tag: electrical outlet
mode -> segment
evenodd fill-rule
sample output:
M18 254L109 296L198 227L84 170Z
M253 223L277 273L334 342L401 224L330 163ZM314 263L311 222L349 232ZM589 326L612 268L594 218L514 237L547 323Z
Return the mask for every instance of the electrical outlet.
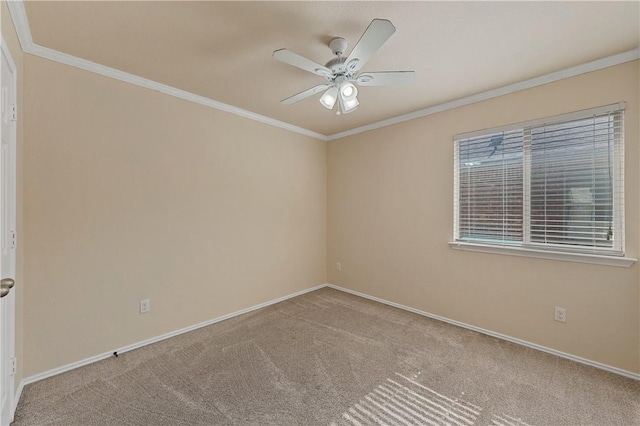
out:
M562 322L566 322L566 309L564 308L559 307L555 307L555 311L554 318L556 321Z
M337 271L341 271L341 263L336 263L336 269Z
M151 308L150 303L150 299L143 299L145 300L140 300L140 314L143 314L149 312Z

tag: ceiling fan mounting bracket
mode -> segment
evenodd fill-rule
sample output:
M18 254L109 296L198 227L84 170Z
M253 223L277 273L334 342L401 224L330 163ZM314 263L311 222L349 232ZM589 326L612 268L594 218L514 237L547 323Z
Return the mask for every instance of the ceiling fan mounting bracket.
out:
M329 43L329 47L333 53L334 55L339 57L342 56L348 47L348 43L346 39L339 37L335 38L333 38Z

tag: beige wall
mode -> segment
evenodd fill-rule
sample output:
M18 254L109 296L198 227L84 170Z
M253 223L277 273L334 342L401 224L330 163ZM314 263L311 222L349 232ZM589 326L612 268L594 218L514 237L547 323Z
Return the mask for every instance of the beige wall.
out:
M447 244L453 236L453 135L461 133L623 101L627 102L626 121L626 246L628 256L639 257L639 191L639 60L629 63L582 75L535 88L331 142L328 153L328 278L331 283L476 326L633 372L640 373L639 267L621 268L451 250ZM553 321L554 306L566 307L568 320L565 324ZM342 262L342 272L336 272L335 263Z
M453 134L622 101L626 101L627 255L639 255L639 62L629 63L336 141L325 143L26 54L24 58L24 142L19 129L19 222L27 222L19 247L26 250L27 267L19 291L19 352L26 377L313 286L325 281L630 371L640 372L640 280L638 266L619 268L456 251L446 245L452 236ZM553 306L566 306L569 320L565 325L552 320ZM138 300L151 298L152 312L138 315ZM15 33L8 36L3 3L3 37L16 49ZM22 69L22 55L18 50L13 57ZM335 262L342 262L342 272L335 271Z
M16 211L18 244L16 250L16 279L15 294L16 307L15 327L17 370L14 380L16 390L24 376L23 361L23 313L24 289L26 285L24 278L24 261L23 216L23 181L22 176L23 166L23 119L24 115L23 100L23 54L5 1L1 1L1 30L3 39L6 43L16 67L17 87L17 99L18 115L16 141L16 204Z
M24 166L27 262L24 329L25 377L207 320L326 282L326 143L317 140L33 56L25 54L25 98L26 110ZM140 316L137 303L144 298L151 298L151 312Z

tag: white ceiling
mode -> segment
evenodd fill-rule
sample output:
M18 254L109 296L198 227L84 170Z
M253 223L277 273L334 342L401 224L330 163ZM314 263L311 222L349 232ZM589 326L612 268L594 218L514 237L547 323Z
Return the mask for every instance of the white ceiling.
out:
M300 2L186 1L86 2L30 1L25 3L29 26L35 44L161 83L325 135L330 135L575 66L637 48L640 43L640 2ZM340 116L322 107L315 96L291 106L280 105L280 100L323 82L322 78L277 61L271 57L273 50L285 47L319 63L324 63L333 57L326 43L335 36L347 38L352 48L373 17L392 20L398 30L362 70L370 71L415 70L416 77L414 85L398 88L364 87L359 90L360 108L352 114Z

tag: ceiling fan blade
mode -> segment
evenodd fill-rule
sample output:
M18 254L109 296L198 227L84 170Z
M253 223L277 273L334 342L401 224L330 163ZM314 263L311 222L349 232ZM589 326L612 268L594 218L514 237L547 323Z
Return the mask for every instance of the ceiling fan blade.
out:
M359 86L395 86L406 85L412 83L414 79L415 73L414 71L388 71L386 72L364 72L357 77L356 81Z
M286 49L281 49L274 51L272 56L277 60L321 76L328 77L332 76L331 70L322 65L316 63L298 54Z
M396 29L390 21L383 19L374 19L367 28L349 55L345 63L350 71L356 71L363 67L370 58L390 37L394 33Z
M292 96L281 101L282 104L286 105L290 105L297 102L309 97L313 95L321 92L329 88L331 84L322 84L311 88Z

